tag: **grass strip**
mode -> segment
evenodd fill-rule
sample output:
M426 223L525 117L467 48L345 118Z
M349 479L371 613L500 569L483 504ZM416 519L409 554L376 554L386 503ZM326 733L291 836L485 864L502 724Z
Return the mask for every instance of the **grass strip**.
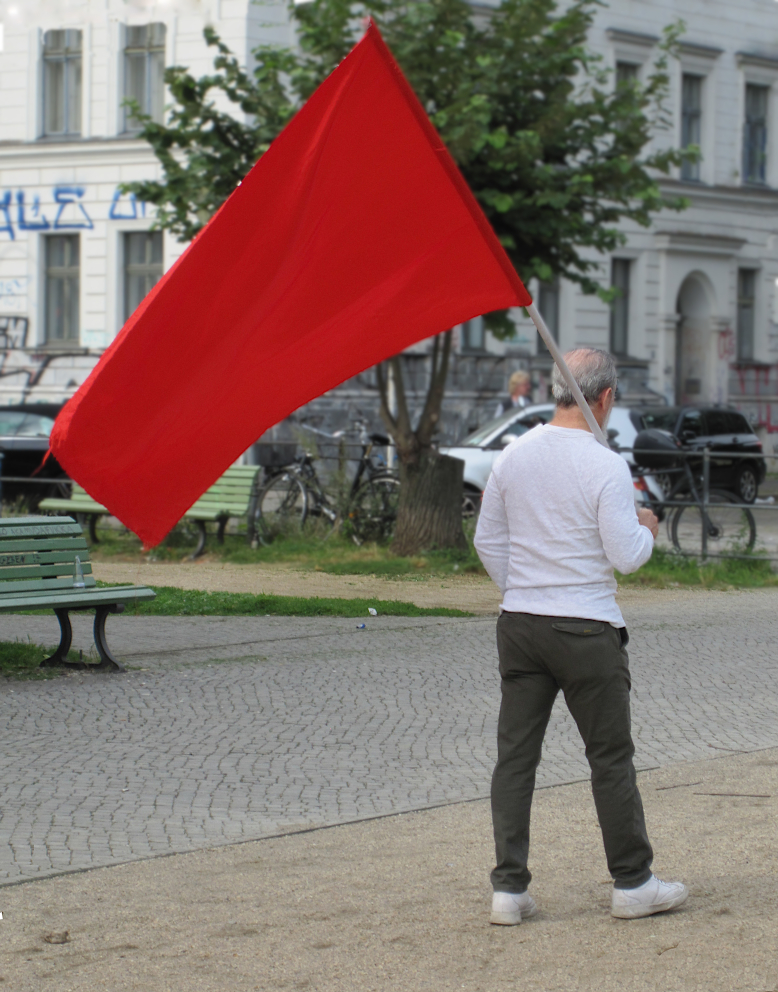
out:
M40 663L46 658L51 656L56 651L54 647L47 648L28 641L0 641L0 677L20 679L42 680L59 677L62 673L62 668L40 668ZM77 651L71 650L68 655L68 661L79 661L79 655Z
M636 572L628 575L616 574L620 587L667 588L687 587L717 590L726 590L746 588L764 588L778 586L778 575L772 570L770 561L755 555L745 559L710 559L704 563L661 548L655 548L651 559Z
M369 618L368 606L376 609L379 616L421 617L426 616L461 617L472 616L469 612L447 608L423 608L407 602L378 600L365 598L354 599L314 597L300 597L189 590L166 586L153 588L157 594L156 600L127 604L126 613L134 615L167 616L260 616L321 617L326 616L352 618L356 617Z

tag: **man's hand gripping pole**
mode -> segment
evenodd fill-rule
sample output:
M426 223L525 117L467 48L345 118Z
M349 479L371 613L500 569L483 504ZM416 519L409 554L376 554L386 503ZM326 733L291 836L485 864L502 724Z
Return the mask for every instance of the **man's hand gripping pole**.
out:
M589 405L585 399L577 383L573 377L559 349L557 344L534 303L527 305L527 310L545 344L571 391L589 427L597 440L605 447L609 447L607 440L602 430L597 422Z

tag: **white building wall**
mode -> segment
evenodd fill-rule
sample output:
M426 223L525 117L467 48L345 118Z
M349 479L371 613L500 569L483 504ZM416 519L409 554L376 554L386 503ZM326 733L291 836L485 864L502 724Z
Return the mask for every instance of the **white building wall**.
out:
M0 54L0 348L0 404L24 399L62 401L82 382L123 324L122 234L151 228L153 209L119 193L120 183L160 176L158 162L145 142L124 134L122 52L125 26L163 21L166 26L166 65L185 65L196 77L212 70L214 51L203 42L203 27L210 23L242 61L260 40L285 41L290 32L281 4L258 5L246 0L185 0L133 6L121 0L84 0L80 3L17 4L18 17L5 17L3 50ZM70 27L82 30L82 122L80 138L56 139L42 137L42 48L44 31ZM80 324L78 344L46 345L43 322L45 283L43 238L58 232L80 235ZM164 268L169 268L185 247L172 236L164 234Z

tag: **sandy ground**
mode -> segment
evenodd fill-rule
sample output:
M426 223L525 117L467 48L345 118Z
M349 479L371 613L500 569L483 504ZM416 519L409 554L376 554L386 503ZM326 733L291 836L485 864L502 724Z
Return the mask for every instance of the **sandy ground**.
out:
M682 910L640 921L617 921L608 916L610 889L588 783L557 787L536 794L533 828L533 892L540 908L539 918L510 929L488 925L489 873L492 857L488 803L481 801L2 888L0 966L3 988L25 990L204 992L314 990L318 992L414 992L528 990L532 992L773 992L778 986L778 844L776 840L778 750L676 765L639 776L660 876L686 879L692 895Z
M187 589L312 597L360 598L364 597L412 602L419 606L465 609L478 614L496 613L500 601L499 590L488 578L477 576L459 576L451 579L420 577L389 579L366 575L335 575L319 571L298 569L283 565L238 565L207 560L181 563L157 563L93 562L94 573L98 579L108 582L130 582L134 584L166 585Z
M337 575L311 570L299 570L286 565L241 565L202 560L193 562L167 563L93 562L94 573L101 581L175 587L198 590L311 597L364 598L410 602L423 607L445 607L465 610L480 615L497 614L501 593L487 577L465 575L447 578L425 576L391 579L367 575ZM700 589L653 590L629 587L619 591L618 597L623 610L633 602L652 600L673 602L702 595L749 596L749 590L713 593Z

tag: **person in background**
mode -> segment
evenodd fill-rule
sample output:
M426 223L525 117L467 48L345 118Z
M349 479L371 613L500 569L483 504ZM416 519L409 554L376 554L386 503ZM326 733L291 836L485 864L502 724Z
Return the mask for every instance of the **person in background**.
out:
M512 409L519 409L530 405L531 379L529 373L523 370L518 370L511 375L508 384L509 396L499 402L494 417L498 417Z

